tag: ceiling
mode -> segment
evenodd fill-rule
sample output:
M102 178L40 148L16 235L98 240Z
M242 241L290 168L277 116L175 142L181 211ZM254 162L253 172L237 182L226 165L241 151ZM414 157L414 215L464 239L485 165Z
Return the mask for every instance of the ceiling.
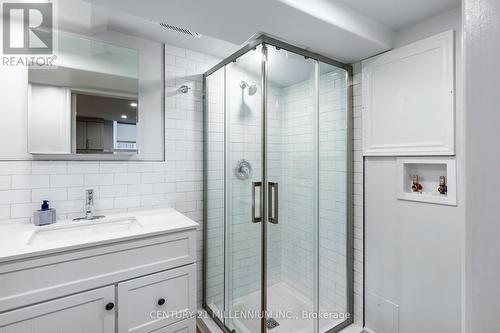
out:
M396 31L415 24L426 19L437 15L457 7L461 4L460 0L396 0L330 0L333 2L342 2L352 8L383 24L390 29Z
M59 18L58 23L64 30L93 35L107 30L111 30L143 38L190 49L196 51L207 53L222 59L239 48L239 45L205 35L201 38L195 38L171 31L167 30L156 24L152 23L150 19L130 14L107 7L94 5L82 0L66 0L58 2Z
M200 51L222 57L226 56L257 34L264 32L283 40L343 62L354 62L392 48L394 38L397 31L460 5L460 0L280 0L167 0L85 0L94 4L91 10L91 28L105 26L111 29ZM168 31L150 22L162 22L188 29L203 34L202 38L195 38ZM74 2L79 0L66 0L60 3ZM71 6L72 12L78 12ZM108 11L101 10L108 7Z

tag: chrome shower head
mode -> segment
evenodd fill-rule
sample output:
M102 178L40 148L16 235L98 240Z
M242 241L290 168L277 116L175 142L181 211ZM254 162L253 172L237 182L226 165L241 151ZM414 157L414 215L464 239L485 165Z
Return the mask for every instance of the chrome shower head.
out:
M254 85L250 85L248 88L248 92L249 96L253 96L257 91L257 87L254 83Z
M257 86L255 84L251 85L250 85L246 82L245 81L241 81L239 85L242 90L245 90L243 89L248 88L248 94L249 96L253 96L257 91Z

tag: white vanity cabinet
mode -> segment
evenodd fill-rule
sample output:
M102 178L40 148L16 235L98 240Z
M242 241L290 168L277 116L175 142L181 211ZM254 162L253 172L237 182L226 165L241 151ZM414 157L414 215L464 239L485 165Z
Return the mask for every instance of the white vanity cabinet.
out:
M43 245L28 245L18 250L16 255L0 257L0 333L126 333L130 332L139 333L171 333L176 332L195 333L196 291L196 223L172 210L166 210L173 220L170 227L163 230L160 215L152 215L145 219L137 218L143 234L131 234L126 237L114 235L117 239L93 242L61 247L53 246L50 250ZM20 253L30 250L29 246L35 246L32 253Z
M53 332L96 333L115 333L115 287L110 286L69 296L0 314L0 333L46 333Z

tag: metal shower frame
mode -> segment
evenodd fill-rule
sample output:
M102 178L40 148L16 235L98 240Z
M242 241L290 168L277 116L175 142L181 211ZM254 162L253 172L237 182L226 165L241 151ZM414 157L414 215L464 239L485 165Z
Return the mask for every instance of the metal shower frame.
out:
M352 81L353 77L352 66L284 42L262 33L246 45L223 60L203 74L204 133L203 202L203 297L202 306L222 330L226 333L236 333L227 328L221 320L216 316L206 302L206 284L207 274L206 270L207 256L207 189L207 173L208 129L207 114L206 81L207 77L228 64L234 62L240 57L250 51L254 50L261 44L265 61L262 61L261 73L262 87L262 173L261 208L262 223L261 236L262 247L261 274L261 310L263 314L267 309L267 228L268 218L266 201L267 192L267 138L267 85L268 81L267 60L267 45L281 49L315 60L346 70L348 75L347 90L347 152L346 156L347 184L346 190L347 220L346 261L347 312L351 315L346 320L329 330L321 333L335 333L353 323L354 305L354 251L353 192L353 104ZM268 332L265 322L265 318L261 318L261 333ZM316 90L320 89L316 84Z

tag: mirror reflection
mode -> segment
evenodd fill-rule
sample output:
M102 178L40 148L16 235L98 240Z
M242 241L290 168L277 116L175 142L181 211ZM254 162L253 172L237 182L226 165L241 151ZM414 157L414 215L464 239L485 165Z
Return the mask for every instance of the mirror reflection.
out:
M136 128L137 120L137 100L115 97L94 95L82 93L73 93L72 98L76 111L75 113L76 117L75 137L73 141L75 145L74 149L78 154L93 153L132 152L137 151L137 132Z
M94 40L89 37L60 31L59 38L59 50L56 68L30 68L28 73L31 95L32 124L37 121L60 123L70 119L71 135L67 136L67 147L71 147L71 154L134 154L138 152L137 141L138 111L139 106L138 93L138 51L99 40Z

